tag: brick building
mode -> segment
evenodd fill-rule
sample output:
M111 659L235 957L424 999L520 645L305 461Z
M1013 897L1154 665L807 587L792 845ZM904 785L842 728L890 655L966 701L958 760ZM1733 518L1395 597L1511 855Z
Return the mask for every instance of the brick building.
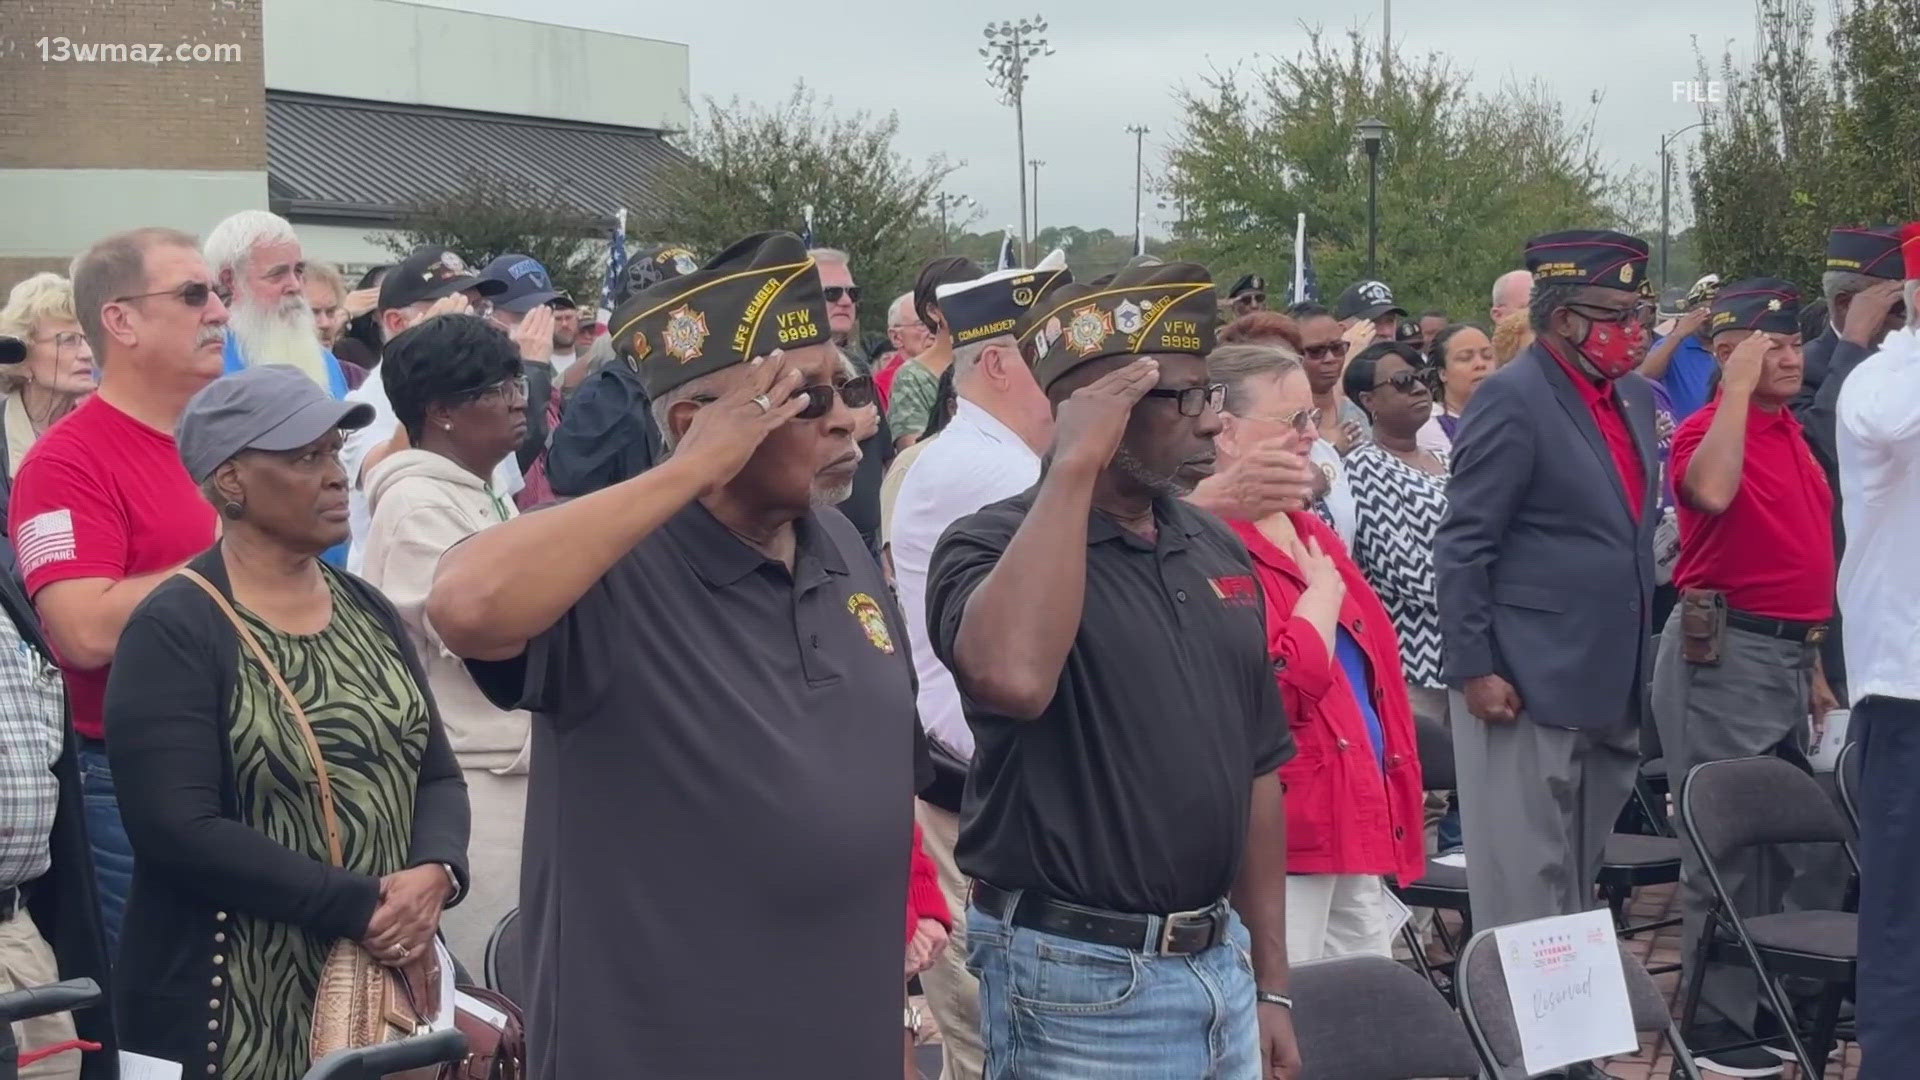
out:
M169 225L198 234L237 208L268 207L296 222L311 256L356 268L388 257L368 236L394 223L399 206L476 166L539 179L581 210L602 215L645 195L649 180L675 153L660 137L687 124L688 57L684 45L391 0L0 0L0 221L0 290L38 269L63 270L74 253L104 234L139 225Z

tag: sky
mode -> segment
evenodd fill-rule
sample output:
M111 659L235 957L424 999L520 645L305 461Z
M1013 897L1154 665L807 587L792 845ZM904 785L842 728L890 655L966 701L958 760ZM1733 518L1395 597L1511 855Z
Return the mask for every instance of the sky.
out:
M1146 124L1147 232L1160 232L1150 180L1179 122L1178 92L1200 86L1207 75L1297 53L1308 39L1303 22L1338 36L1352 28L1379 37L1383 0L1311 5L1285 0L1208 0L1188 7L1135 0L1028 0L1029 10L998 3L935 5L860 0L807 4L744 0L669 5L631 0L545 0L532 10L523 0L413 0L422 3L676 41L689 45L691 97L777 102L801 79L842 112L898 113L900 152L917 161L939 153L959 164L945 190L977 200L976 232L1018 224L1020 203L1013 110L999 104L978 54L985 22L1044 13L1055 55L1034 61L1027 90L1027 159L1039 159L1038 223L1132 232L1134 143L1128 125ZM1391 12L1393 39L1408 53L1438 52L1470 75L1476 89L1540 79L1574 117L1591 116L1602 157L1657 177L1659 136L1697 121L1701 106L1686 100L1703 52L1716 72L1725 49L1746 57L1754 34L1754 0L1619 0L1606 6L1577 0L1398 0Z

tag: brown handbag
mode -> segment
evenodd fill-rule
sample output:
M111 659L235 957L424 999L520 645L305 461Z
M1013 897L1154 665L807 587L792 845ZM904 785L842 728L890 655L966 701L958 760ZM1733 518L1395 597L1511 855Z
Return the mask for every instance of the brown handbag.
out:
M309 1044L312 1059L317 1061L333 1051L366 1047L407 1038L430 1030L422 1011L438 1009L442 973L437 954L431 947L399 969L385 966L357 942L343 938L334 943L324 961L316 991ZM178 573L206 592L232 624L243 644L277 689L295 719L314 770L331 865L343 866L342 840L326 764L306 714L275 665L221 592L196 571L184 568ZM434 1080L443 1073L440 1065L394 1074L404 1080Z

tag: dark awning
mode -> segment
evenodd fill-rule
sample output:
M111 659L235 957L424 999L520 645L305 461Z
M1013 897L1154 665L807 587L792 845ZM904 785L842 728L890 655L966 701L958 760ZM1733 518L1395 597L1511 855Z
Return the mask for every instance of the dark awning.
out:
M269 90L266 104L270 202L275 211L291 218L391 225L398 221L403 206L446 190L473 169L521 180L555 192L561 204L610 222L614 210L658 211L657 185L662 172L685 157L655 130L384 103Z

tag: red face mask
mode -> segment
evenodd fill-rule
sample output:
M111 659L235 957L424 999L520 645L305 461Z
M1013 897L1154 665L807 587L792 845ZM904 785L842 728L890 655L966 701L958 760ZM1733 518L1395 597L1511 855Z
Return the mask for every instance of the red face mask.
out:
M1643 353L1641 347L1645 330L1638 321L1630 316L1626 321L1611 323L1588 320L1587 333L1578 346L1581 353L1603 377L1609 380L1616 380L1635 370Z

